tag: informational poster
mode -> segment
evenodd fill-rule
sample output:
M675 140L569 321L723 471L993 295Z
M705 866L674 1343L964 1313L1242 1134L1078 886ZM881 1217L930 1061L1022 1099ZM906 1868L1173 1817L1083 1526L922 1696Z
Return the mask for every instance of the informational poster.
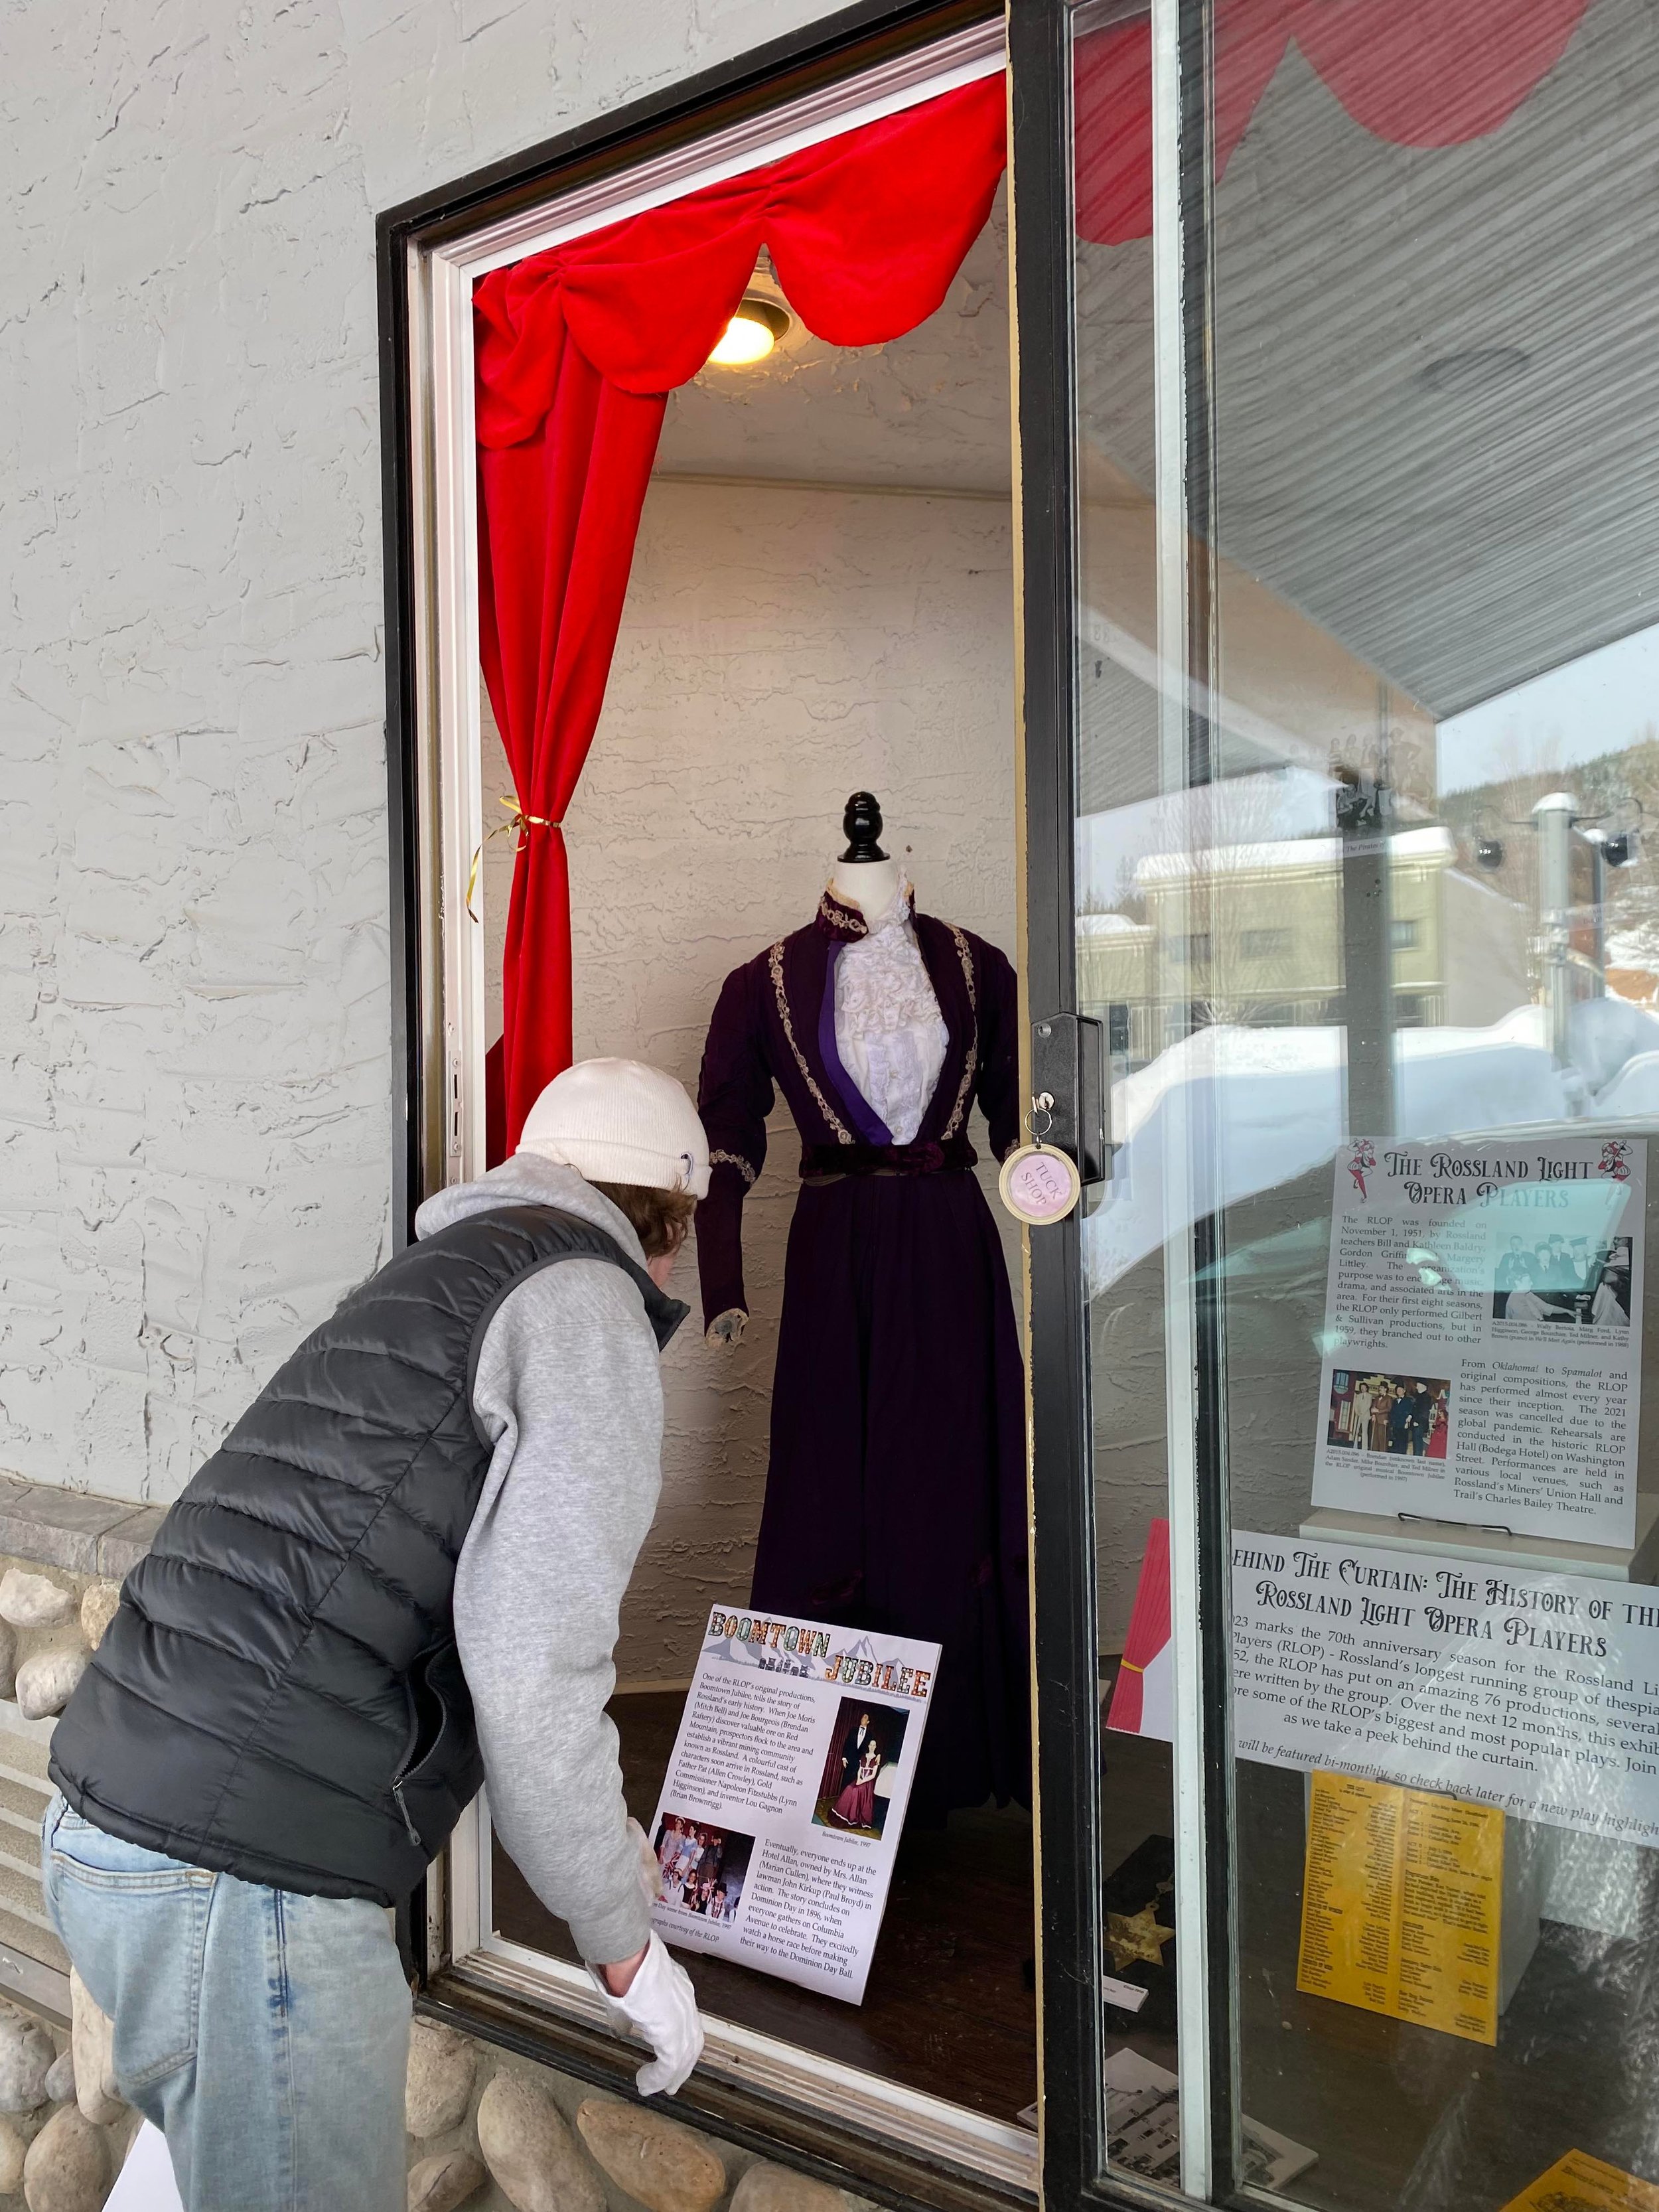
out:
M1178 2076L1126 2046L1110 2054L1105 2061L1109 2164L1178 2189L1181 2177ZM1240 2180L1253 2186L1282 2191L1290 2182L1316 2162L1316 2152L1245 2116L1240 2122L1243 2159Z
M1659 2188L1581 2151L1572 2149L1503 2209L1503 2212L1659 2212Z
M1504 1817L1498 1808L1358 1778L1316 1771L1310 1784L1297 1989L1483 2044L1496 2045Z
M941 1648L936 1644L864 1633L807 1620L717 1607L711 1613L650 1834L663 1882L653 1923L667 1942L728 1959L853 2003L861 2002L888 1892Z
M1577 1832L1659 1846L1659 1589L1485 1565L1322 1540L1295 1540L1235 1532L1232 1547L1234 1733L1238 1756L1272 1765L1382 1779L1444 1792Z
M1355 1139L1337 1154L1312 1493L1315 1505L1372 1514L1407 1514L1630 1550L1635 1544L1646 1142L1622 1138L1552 1138L1504 1145L1406 1144Z

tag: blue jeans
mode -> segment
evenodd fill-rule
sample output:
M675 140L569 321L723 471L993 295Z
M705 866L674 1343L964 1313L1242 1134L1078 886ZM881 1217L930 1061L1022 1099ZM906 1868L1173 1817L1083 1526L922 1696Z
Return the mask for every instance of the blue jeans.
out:
M43 1879L49 1915L94 2000L113 2021L114 2069L123 2095L166 2134L185 2212L404 2212L406 2194L404 2106L411 2000L385 1911L368 1900L316 1899L208 1872L116 1838L83 1820L55 1795L42 1822Z

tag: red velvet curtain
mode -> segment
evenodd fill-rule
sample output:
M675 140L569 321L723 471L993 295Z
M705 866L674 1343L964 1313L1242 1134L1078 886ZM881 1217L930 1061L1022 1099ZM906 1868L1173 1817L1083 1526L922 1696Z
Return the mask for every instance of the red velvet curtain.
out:
M1447 146L1487 135L1505 123L1559 59L1589 0L1218 0L1215 19L1216 170L1219 177L1240 141L1259 100L1292 41L1356 123L1389 143L1418 147ZM1076 227L1091 241L1110 245L1150 234L1152 224L1150 27L1144 18L1085 36L1076 50Z
M597 726L667 392L698 373L736 307L764 245L791 307L817 335L836 345L874 344L899 336L936 311L989 209L1005 161L1005 83L999 74L489 274L475 289L482 656L484 679L514 777L521 822L507 930L500 1110L491 1133L491 1158L511 1149L538 1091L571 1060L569 878L561 826Z

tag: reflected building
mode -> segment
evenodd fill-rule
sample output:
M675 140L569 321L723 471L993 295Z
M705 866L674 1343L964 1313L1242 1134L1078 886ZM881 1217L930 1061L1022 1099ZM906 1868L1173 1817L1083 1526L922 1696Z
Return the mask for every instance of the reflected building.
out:
M1313 1026L1344 1018L1344 842L1335 836L1273 839L1148 854L1133 866L1133 895L1121 903L1139 910L1085 913L1078 917L1079 1000L1106 1028L1114 1067L1119 1073L1145 1064L1198 1026ZM1386 939L1394 1028L1487 1026L1534 994L1534 924L1527 907L1462 863L1458 841L1445 826L1400 829L1388 838L1387 900L1377 934Z

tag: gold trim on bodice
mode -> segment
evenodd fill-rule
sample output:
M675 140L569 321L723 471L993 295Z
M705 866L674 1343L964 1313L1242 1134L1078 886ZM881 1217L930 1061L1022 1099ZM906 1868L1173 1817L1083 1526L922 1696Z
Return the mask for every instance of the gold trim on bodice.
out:
M971 951L963 931L955 924L947 924L955 944L964 976L972 1024L968 1042L963 1074L949 1121L942 1133L942 1140L954 1137L963 1125L977 1065L977 998Z

